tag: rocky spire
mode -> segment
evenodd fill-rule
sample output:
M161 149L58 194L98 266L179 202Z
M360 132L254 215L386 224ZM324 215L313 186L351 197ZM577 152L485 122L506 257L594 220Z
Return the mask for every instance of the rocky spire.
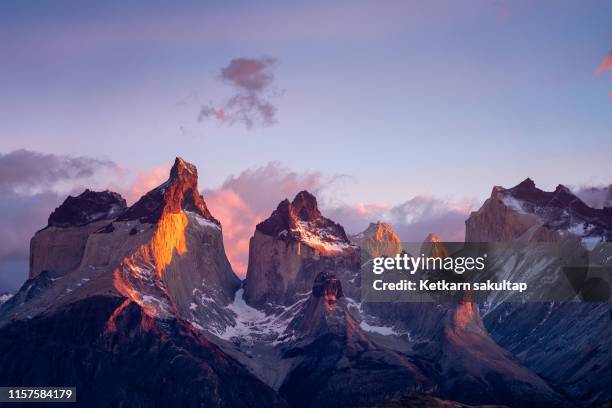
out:
M256 230L266 235L276 237L282 234L284 238L302 242L307 245L316 246L321 248L335 244L345 247L350 246L350 242L342 226L323 216L318 208L316 197L305 190L298 193L290 203L288 199L281 201L270 217L256 226Z
M119 218L119 221L135 220L138 219L144 222L153 223L158 222L163 212L177 213L183 210L193 212L212 222L220 224L210 213L202 197L198 191L198 176L196 167L192 164L187 162L178 156L171 170L169 179L163 184L147 193L126 211L124 215Z
M307 191L303 190L298 193L295 197L291 204L294 212L299 219L303 221L313 221L321 218L321 213L318 208L316 197Z

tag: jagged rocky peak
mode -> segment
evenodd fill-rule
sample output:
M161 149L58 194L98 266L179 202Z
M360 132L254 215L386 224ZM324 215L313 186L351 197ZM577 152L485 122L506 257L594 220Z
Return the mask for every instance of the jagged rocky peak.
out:
M121 215L127 208L126 201L122 198L120 194L107 190L98 192L87 189L78 196L68 196L61 205L52 212L48 220L48 226L62 228L83 226L97 221L114 219Z
M271 216L256 226L256 231L272 237L299 242L320 252L326 254L339 253L356 248L350 242L342 226L323 216L318 208L316 197L305 190L298 193L291 202L286 199L281 202Z
M171 170L169 179L163 184L144 195L119 218L119 221L139 220L150 223L156 223L160 218L163 212L177 213L183 210L193 212L207 220L219 225L219 223L211 214L198 190L198 177L197 168L192 164L187 162L181 158L177 157Z
M519 238L534 241L555 242L574 237L595 242L612 242L612 211L608 209L598 209L590 207L563 185L559 184L554 191L544 191L538 188L533 180L527 178L516 186L509 189L495 185L490 196L479 210L472 213L466 223L466 241L479 241L486 242L509 241Z
M387 256L395 256L403 251L403 247L400 239L390 225L379 221L375 223L370 223L366 230L360 233L350 237L352 242L354 242L360 246L362 250L372 257Z
M307 191L303 190L297 194L291 204L297 216L300 220L307 221L313 221L317 219L321 218L321 213L318 208L316 197Z

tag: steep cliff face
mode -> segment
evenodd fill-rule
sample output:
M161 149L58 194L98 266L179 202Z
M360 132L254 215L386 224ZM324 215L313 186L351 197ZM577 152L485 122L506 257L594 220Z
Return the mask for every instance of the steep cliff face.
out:
M509 190L498 186L494 187L490 197L478 211L472 213L466 223L466 242L492 242L509 241L519 238L531 242L557 242L568 237L578 237L584 240L603 242L612 241L612 208L595 209L588 206L561 184L552 192L546 192L537 188L531 179L527 179Z
M70 196L50 215L47 227L37 232L30 242L30 278L37 276L41 271L46 270L51 272L53 276L59 277L75 269L79 266L89 235L105 226L110 221L121 215L127 208L125 200L118 194L110 191L96 192L87 189L77 197Z
M32 278L36 278L42 271L46 271L51 283L47 289L19 307L11 306L6 318L18 318L35 315L48 308L55 307L94 295L111 293L138 304L152 317L168 319L178 315L205 329L224 327L233 322L233 314L222 309L231 301L240 282L231 269L224 251L220 224L210 213L198 191L197 168L177 157L167 182L149 192L129 208L125 209L125 203L117 194L108 192L96 193L88 191L77 197L71 197L51 215L48 227L36 234L32 241Z
M403 248L401 241L393 229L389 224L382 222L378 222L376 223L372 223L362 232L350 237L351 241L358 245L364 251L364 255L370 257L388 256L392 257L402 252Z
M515 359L511 353L501 348L490 338L483 325L477 305L468 300L442 309L442 325L437 327L430 341L422 345L420 352L426 358L430 358L438 362L437 376L446 396L452 399L471 404L489 403L512 406L537 406L541 407L558 406L572 406L568 401L549 386L546 382ZM429 311L431 319L437 313Z
M240 281L233 272L225 255L220 224L210 213L198 190L198 176L196 167L177 157L168 181L145 195L112 224L112 229L127 230L140 245L125 255L113 272L113 283L116 290L128 299L141 305L148 314L163 318L177 314L191 321L198 327L211 330L226 326L233 321L232 314L222 309L232 300ZM100 245L92 245L91 253L97 253Z
M250 241L249 262L245 284L244 296L248 304L259 306L269 303L288 306L296 302L302 294L309 292L314 278L320 272L327 269L333 270L344 283L356 278L359 272L360 258L359 248L350 242L342 226L322 216L318 208L316 198L306 191L299 192L292 202L283 200L269 218L257 225L255 233ZM356 289L352 288L348 291L356 296Z

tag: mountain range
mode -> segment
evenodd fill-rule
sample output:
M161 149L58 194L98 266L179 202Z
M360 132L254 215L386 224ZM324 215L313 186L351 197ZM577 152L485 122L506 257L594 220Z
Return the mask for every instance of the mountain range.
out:
M199 191L197 168L177 157L167 181L128 207L123 197L111 191L88 191L68 199L50 215L48 224L31 239L29 279L14 296L3 296L0 308L0 384L4 386L76 386L79 405L97 407L277 407L471 406L480 405L547 407L598 406L612 401L612 309L609 303L516 303L500 299L481 305L467 299L457 303L403 303L361 302L361 268L364 260L374 256L393 256L406 250L390 225L375 222L360 234L349 237L342 226L322 215L315 196L305 190L279 203L268 218L257 225L250 241L247 275L243 282L235 275L225 253L221 223L212 215ZM553 192L541 191L528 179L513 188L494 187L490 198L466 222L466 242L580 242L606 265L612 262L612 253L598 242L612 242L612 208L591 208L562 185ZM536 279L538 274L554 273L554 261L537 271L509 256L500 261L514 279ZM424 241L442 251L442 239L430 234Z

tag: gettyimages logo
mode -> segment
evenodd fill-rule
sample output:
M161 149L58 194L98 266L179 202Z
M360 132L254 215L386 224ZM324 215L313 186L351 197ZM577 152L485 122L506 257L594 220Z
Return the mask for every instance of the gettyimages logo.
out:
M424 271L431 271L435 270L444 271L451 271L457 274L462 274L467 271L481 271L485 269L485 265L486 253L481 256L473 257L469 256L463 257L454 257L448 256L444 257L436 256L426 256L422 253L420 257L414 257L405 253L396 255L394 258L390 257L379 257L373 258L372 262L373 266L372 271L375 274L381 274L387 270L396 270L414 274L419 270Z

